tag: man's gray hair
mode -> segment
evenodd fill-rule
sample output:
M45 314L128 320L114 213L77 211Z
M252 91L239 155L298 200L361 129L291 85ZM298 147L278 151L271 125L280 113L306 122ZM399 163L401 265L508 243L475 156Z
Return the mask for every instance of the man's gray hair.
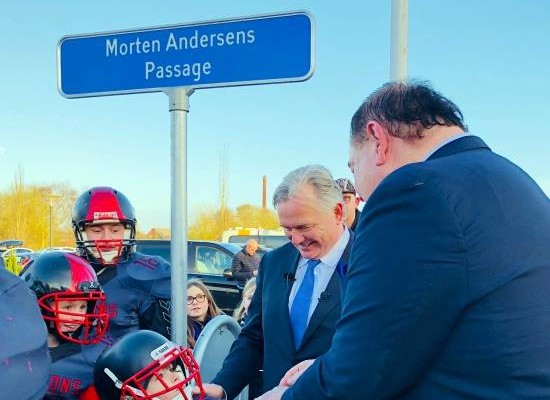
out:
M343 202L342 193L340 188L336 183L329 170L323 166L319 165L307 165L294 170L287 174L283 180L276 189L273 196L273 205L276 209L280 202L288 200L293 197L298 190L307 185L312 187L319 201L320 206L328 211L333 211L337 204Z

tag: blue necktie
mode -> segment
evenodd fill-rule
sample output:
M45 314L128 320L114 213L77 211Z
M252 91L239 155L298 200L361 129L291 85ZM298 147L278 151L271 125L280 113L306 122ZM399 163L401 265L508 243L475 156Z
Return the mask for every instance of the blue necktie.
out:
M307 270L295 296L290 312L290 318L294 339L295 348L297 349L299 346L306 330L310 305L313 292L315 279L314 274L314 269L320 262L320 260L309 259L307 263Z

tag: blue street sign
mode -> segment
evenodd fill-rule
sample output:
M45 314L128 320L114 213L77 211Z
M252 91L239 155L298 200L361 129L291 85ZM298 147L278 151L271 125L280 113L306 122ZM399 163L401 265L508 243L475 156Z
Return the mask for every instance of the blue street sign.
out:
M307 80L314 71L314 23L308 12L294 12L169 26L83 35L65 36L58 43L57 56L58 89L64 97L72 98L159 91L172 87L202 88L299 81Z

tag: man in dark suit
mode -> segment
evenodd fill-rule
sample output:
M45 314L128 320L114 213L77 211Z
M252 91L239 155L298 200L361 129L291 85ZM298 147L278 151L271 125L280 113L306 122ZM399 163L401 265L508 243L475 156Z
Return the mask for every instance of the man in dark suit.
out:
M390 83L377 90L362 104L352 119L349 167L354 175L357 192L367 201L357 229L343 301L342 315L330 350L314 362L305 362L291 370L282 381L291 388L280 386L260 398L290 400L317 399L405 399L409 400L516 399L550 399L550 303L548 296L550 285L550 205L548 197L526 173L506 159L492 152L480 138L468 134L458 107L426 84Z
M224 390L228 399L234 398L255 376L255 371L263 369L263 391L271 388L278 383L288 369L301 361L319 356L329 349L341 309L341 286L347 267L347 261L352 239L351 234L343 224L342 193L329 172L324 167L312 165L300 168L288 174L275 191L273 202L281 224L291 242L264 255L261 262L257 279L257 287L249 309L248 319L225 360L222 369L213 380L213 384L205 386L209 395L221 399ZM303 302L307 286L310 290L305 306ZM300 312L296 307L302 307Z

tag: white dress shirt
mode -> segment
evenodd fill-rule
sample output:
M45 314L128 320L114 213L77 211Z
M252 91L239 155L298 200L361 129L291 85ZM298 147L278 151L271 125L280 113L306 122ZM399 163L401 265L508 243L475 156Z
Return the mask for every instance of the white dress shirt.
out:
M314 268L314 287L308 315L308 323L317 305L322 292L324 292L348 243L350 236L348 229L344 227L344 232L336 243L326 255L320 258L320 263ZM288 305L289 313L296 294L304 278L307 266L308 259L300 257L295 275L295 280L290 293Z

